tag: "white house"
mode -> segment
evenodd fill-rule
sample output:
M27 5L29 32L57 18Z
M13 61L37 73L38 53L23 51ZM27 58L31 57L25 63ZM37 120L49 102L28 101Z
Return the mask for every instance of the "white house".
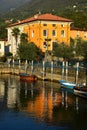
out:
M19 28L21 34L23 31L23 25L19 25L15 26L15 24L13 24L7 28L8 32L8 38L9 52L10 52L14 55L12 56L15 56L17 51L18 44L20 43L20 36L19 34L17 44L16 46L16 41L14 36L12 35L12 31L15 27L18 28Z
M5 41L0 41L0 57L2 57L5 53Z

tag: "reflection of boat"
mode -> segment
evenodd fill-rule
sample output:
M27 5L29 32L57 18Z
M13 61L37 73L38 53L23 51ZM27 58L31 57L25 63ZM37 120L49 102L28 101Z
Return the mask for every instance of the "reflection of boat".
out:
M75 89L73 88L77 85L75 83L64 81L66 80L59 80L59 84L60 83L62 87L69 89Z
M26 81L36 81L37 79L38 78L34 75L30 75L25 73L20 73L20 79Z
M74 94L79 96L87 98L87 86L81 86L83 87L77 86L74 88Z

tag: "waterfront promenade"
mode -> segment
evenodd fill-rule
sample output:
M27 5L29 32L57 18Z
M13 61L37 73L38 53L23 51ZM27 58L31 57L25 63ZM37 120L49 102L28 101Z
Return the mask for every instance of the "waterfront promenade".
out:
M61 67L59 66L54 66L52 62L52 66L51 64L46 67L44 64L35 64L37 65L31 64L19 64L21 65L17 64L19 65L11 64L12 65L8 64L0 64L0 74L7 74L18 75L18 77L20 73L25 73L32 74L36 75L39 80L48 80L54 82L59 82L57 81L63 79L65 80L72 81L70 82L75 82L76 78L78 78L78 83L83 82L85 82L85 77L83 73L83 75L79 74L79 70L77 69L73 69L68 67L68 65L65 69L62 65ZM84 74L83 70L82 71ZM77 76L76 74L77 72Z

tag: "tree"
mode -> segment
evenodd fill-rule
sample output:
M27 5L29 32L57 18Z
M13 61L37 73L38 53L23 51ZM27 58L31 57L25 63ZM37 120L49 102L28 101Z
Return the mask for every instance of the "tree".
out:
M42 52L34 43L30 42L32 43L20 43L18 50L18 52L17 52L19 57L20 57L21 60L31 60L29 61L33 60L37 60L39 57L39 60L42 54Z
M7 38L7 29L6 28L7 26L4 21L0 19L0 40L6 40Z
M15 38L16 44L17 46L18 38L19 34L20 36L20 32L19 28L15 27L14 29L13 27L12 34Z
M87 60L87 41L84 41L83 45L82 46L82 56L85 57L83 58Z
M20 38L20 43L28 43L28 35L25 33L21 33Z
M73 50L71 45L69 46L64 43L54 43L53 50L53 54L58 57L60 57L66 59L71 59L69 58L73 57Z

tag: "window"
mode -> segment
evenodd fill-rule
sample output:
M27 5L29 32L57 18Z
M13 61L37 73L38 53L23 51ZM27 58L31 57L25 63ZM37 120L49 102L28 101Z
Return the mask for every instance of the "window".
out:
M47 24L43 24L43 26L47 26Z
M85 33L84 36L84 38L87 38L87 33Z
M64 37L65 35L65 33L63 29L61 32L61 37Z
M78 33L76 36L77 37L79 37Z
M55 25L57 24L52 24L53 27L57 26Z
M64 24L61 24L61 27L64 27Z
M52 36L56 36L56 31L54 30L52 30Z
M79 37L80 34L79 31L77 31L76 36L77 37Z
M47 30L43 30L43 36L47 36Z
M34 37L34 29L32 32L32 37Z

